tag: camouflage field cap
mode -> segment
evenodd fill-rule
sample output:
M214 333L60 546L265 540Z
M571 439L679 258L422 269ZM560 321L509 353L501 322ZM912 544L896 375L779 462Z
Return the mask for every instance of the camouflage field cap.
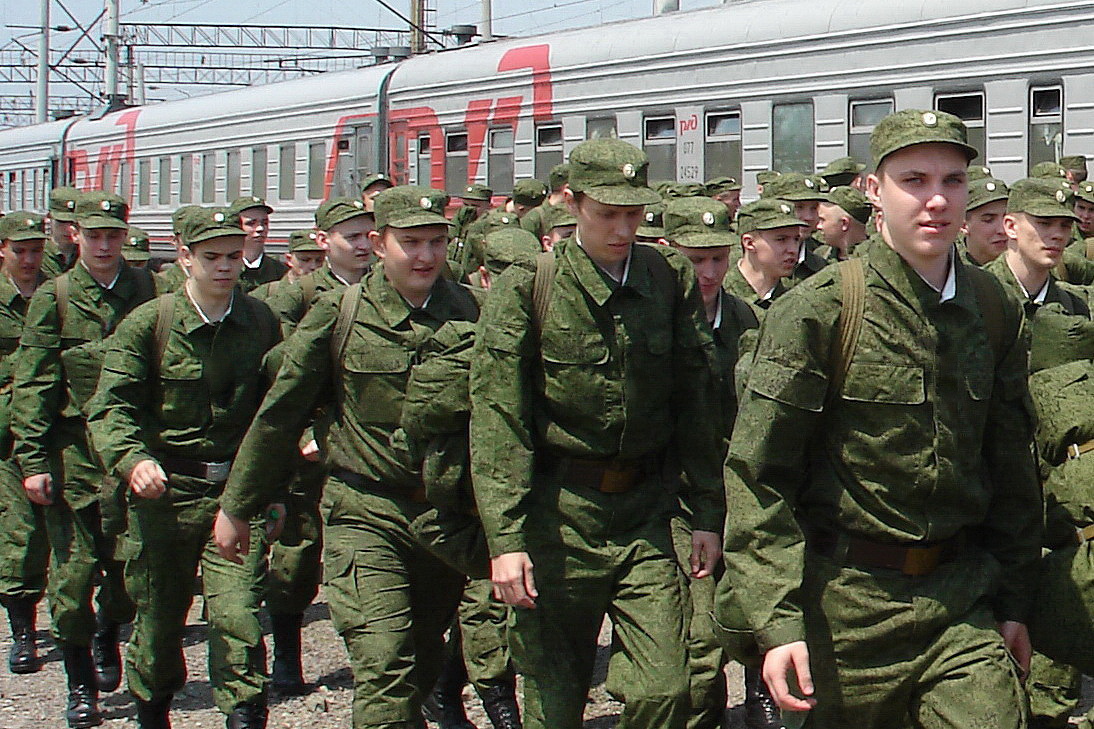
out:
M765 184L762 194L762 198L776 198L793 202L806 201L826 201L829 187L826 182L820 176L810 176L794 172L782 174Z
M1030 170L1030 178L1047 179L1051 179L1066 178L1066 170L1062 165L1056 162L1046 161L1035 164Z
M183 205L175 210L172 214L171 218L172 224L172 233L177 236L181 235L186 217L195 210L200 210L202 206L196 205Z
M371 187L378 184L381 184L389 188L394 186L393 182L387 175L380 173L374 173L365 177L361 183L361 190L362 194Z
M127 261L137 262L149 260L151 256L150 251L150 241L148 233L142 229L134 226L130 226L122 250L122 256Z
M1059 158L1059 164L1067 170L1072 171L1087 172L1087 158L1083 155L1070 155Z
M1082 200L1088 203L1094 204L1094 182L1083 182L1077 185L1077 188L1074 193L1075 198Z
M75 222L75 210L76 202L81 193L76 188L64 186L52 189L49 195L48 208L49 215L52 219L63 222Z
M77 201L75 210L76 222L81 228L88 229L109 228L124 229L128 228L129 205L118 195L100 190L96 190L81 194Z
M512 198L516 204L533 207L540 205L547 196L548 192L547 187L543 182L535 179L525 179L517 182L514 186L512 194Z
M545 208L541 218L542 222L542 230L549 231L557 227L570 226L576 226L577 220L565 205L555 205Z
M337 197L325 201L315 210L314 217L317 229L327 231L338 224L354 218L373 215L373 213L365 209L365 205L359 198Z
M821 171L820 176L832 187L849 185L854 179L866 169L866 165L858 162L852 157L846 156L832 161Z
M395 187L382 191L375 199L374 209L377 228L391 227L398 228L409 228L433 225L450 225L449 220L443 215L450 198L443 192L432 188L409 185Z
M859 190L848 186L837 186L829 191L825 202L838 206L859 223L866 225L873 214L873 208L865 194Z
M707 193L705 185L698 183L672 183L667 186L662 194L662 198L667 201L671 199L676 199L694 197L707 197Z
M781 173L773 170L763 170L756 173L757 184L765 186L781 175Z
M550 170L548 178L548 185L552 191L559 191L564 185L568 184L569 180L570 167L568 163L562 163L555 166Z
M969 165L967 169L967 181L972 182L978 180L990 178L994 177L991 171L988 167L980 165Z
M45 231L45 221L44 217L33 212L27 211L14 211L0 219L0 240L13 241L46 240L48 236Z
M980 152L968 144L967 129L963 122L956 116L942 111L907 109L886 116L875 126L870 139L870 148L876 168L889 154L911 146L928 143L946 143L955 145L965 154L967 161L971 162Z
M807 227L804 223L795 216L792 202L773 198L762 198L742 207L737 213L737 230L740 235L758 230L768 230L786 227Z
M183 245L190 247L216 238L227 237L242 237L246 234L239 225L238 218L229 208L213 207L201 207L188 212L183 221L183 227L180 237Z
M636 231L636 235L645 238L661 238L665 237L665 232L663 223L663 219L666 203L657 202L646 206L642 222Z
M670 201L666 204L663 218L664 224L664 238L680 246L690 248L705 248L734 246L740 243L739 237L730 231L730 220L726 206L719 202L706 197L700 198L683 198Z
M325 250L320 247L317 241L318 236L316 231L311 229L302 229L293 231L290 235L288 245L288 249L289 253L322 252Z
M1024 178L1011 185L1007 208L1008 213L1022 212L1039 217L1062 217L1078 219L1069 204L1070 200L1069 191L1062 188L1060 184L1054 180L1034 178Z
M575 147L570 156L570 189L587 195L597 202L608 205L632 206L647 205L660 202L660 196L647 186L648 158L645 153L628 143L618 139L607 138L585 141Z
M266 203L264 199L258 196L246 196L235 199L228 207L229 213L238 216L244 211L254 208L259 208L264 209L267 214L273 213L274 209Z
M518 227L501 227L488 233L484 239L483 261L486 268L493 275L499 274L513 264L518 264L535 269L535 258L542 250L539 240L531 233Z
M466 200L481 201L490 201L493 196L493 191L489 186L476 183L465 186L460 194L461 198Z
M988 204L1001 200L1006 201L1009 196L1009 190L1003 181L989 177L970 181L968 185L968 201L966 205L966 213Z
M706 196L712 197L726 192L739 191L742 189L742 185L736 178L729 176L722 176L711 179L705 183Z

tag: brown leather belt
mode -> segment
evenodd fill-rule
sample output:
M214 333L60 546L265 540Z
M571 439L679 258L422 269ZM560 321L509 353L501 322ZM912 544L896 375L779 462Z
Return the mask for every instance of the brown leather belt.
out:
M609 494L619 494L628 492L648 475L658 470L661 458L652 458L634 462L623 462L613 459L586 459L565 457L565 458L548 458L541 466L540 471L550 474L564 484L581 486Z
M362 475L345 469L336 468L331 470L331 474L357 490L410 501L417 503L428 503L424 486L411 489L392 486L369 479Z
M965 544L964 535L960 534L943 541L925 545L902 545L872 541L849 535L843 535L824 530L816 530L810 536L808 541L810 548L817 553L847 564L862 567L894 570L908 576L926 576L961 552Z
M1073 460L1078 459L1083 455L1094 450L1094 439L1081 444L1073 444L1067 447L1067 452L1068 458Z
M232 461L207 462L194 459L175 457L162 457L156 459L163 469L169 473L203 479L215 483L222 483L227 481L231 467Z

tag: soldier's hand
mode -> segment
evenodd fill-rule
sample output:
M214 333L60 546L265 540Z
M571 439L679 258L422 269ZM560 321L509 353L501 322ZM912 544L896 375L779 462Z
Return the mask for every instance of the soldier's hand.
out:
M29 500L36 504L45 506L53 504L53 497L52 478L50 474L39 474L27 477L23 482L24 489Z
M805 641L797 641L771 649L765 654L762 669L762 676L774 701L784 710L800 712L811 710L816 704L816 699L812 698L814 691L809 665L809 653ZM788 681L792 671L797 677L797 690L801 693L801 698L793 694Z
M1004 640L1005 645L1018 665L1020 672L1020 679L1024 682L1029 675L1032 652L1032 648L1026 624L1014 621L1005 621L999 624L998 629Z
M158 498L164 494L167 486L167 476L158 463L151 459L146 459L139 462L134 466L129 475L129 484L132 491L139 497L150 499Z
M266 531L267 539L271 542L275 541L280 537L285 525L287 514L287 509L284 503L276 503L270 505L267 511Z
M242 557L249 554L250 528L248 522L225 512L221 509L218 513L213 526L213 535L218 551L223 558L238 564L242 564Z
M696 530L692 534L692 552L690 557L691 577L695 579L700 579L712 575L716 566L722 555L721 536L715 532Z
M533 565L527 552L512 552L491 559L491 578L495 598L507 604L530 609L535 608L535 599L538 595L533 576Z
M303 458L310 462L318 462L320 459L320 450L317 442L313 439L306 444L300 451Z

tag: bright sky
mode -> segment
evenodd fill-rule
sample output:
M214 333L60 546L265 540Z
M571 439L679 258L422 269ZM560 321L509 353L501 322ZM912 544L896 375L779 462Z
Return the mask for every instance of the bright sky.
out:
M300 25L317 24L336 26L401 28L406 26L378 0L264 0L256 3L233 0L121 0L121 22L177 23L247 25ZM530 35L648 15L652 13L653 0L493 0L494 32L498 35ZM4 24L0 29L0 49L5 51L0 63L10 64L14 59L7 51L21 51L20 42L36 52L40 17L40 0L2 0ZM481 4L480 0L428 0L436 8L435 25L439 30L458 24L481 24ZM65 8L83 24L91 23L103 8L102 0L51 0L51 26L76 25L66 13ZM33 91L33 84L0 81L0 100L14 96L28 97ZM212 91L209 87L180 89L166 86L148 94L165 98ZM57 51L67 50L80 33L75 32L53 32L51 45ZM687 10L719 4L723 0L680 0L681 10ZM82 91L55 80L51 95L80 95ZM383 0L404 15L409 15L410 0ZM34 57L24 51L17 62L34 63ZM86 39L77 48L93 53L93 47ZM97 41L101 31L92 34Z

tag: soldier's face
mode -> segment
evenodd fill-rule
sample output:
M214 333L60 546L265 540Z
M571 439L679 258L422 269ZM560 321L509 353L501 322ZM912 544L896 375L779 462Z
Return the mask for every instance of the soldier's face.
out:
M325 253L320 251L311 251L307 252L302 252L286 253L285 258L286 265L292 270L295 276L299 277L305 275L314 271L321 267L325 259Z
M867 194L872 203L883 212L881 234L888 244L917 269L942 256L947 256L964 222L964 213L967 200L967 161L963 152L954 145L943 143L916 144L891 154L883 162L878 171L867 178Z
M1094 204L1080 199L1076 199L1074 207L1074 213L1079 217L1078 225L1081 232L1088 237L1094 234Z
M116 271L121 258L121 252L129 231L124 228L84 228L76 226L76 242L79 248L79 257L90 272L101 277L111 275Z
M57 220L50 218L50 230L52 239L57 245L63 249L70 248L74 243L75 226L71 223Z
M2 272L18 283L24 286L31 285L36 281L41 267L44 248L44 240L14 241L8 240L3 242L0 252L2 259Z
M741 205L740 198L740 190L732 190L716 194L713 199L717 200L725 205L729 213L730 219L733 219Z
M240 226L246 234L246 244L263 245L267 239L269 227L269 215L264 208L251 208L240 212Z
M1068 181L1074 189L1081 183L1087 180L1088 174L1086 170L1066 170L1066 176Z
M798 219L805 223L807 227L802 233L803 237L807 236L816 231L819 223L819 201L798 201L794 203L795 215Z
M677 247L678 250L691 261L694 267L704 304L711 305L717 297L729 267L730 247L699 248Z
M1009 213L1004 216L1004 227L1014 253L1032 270L1049 271L1058 263L1070 238L1072 219L1065 217L1043 217L1022 213Z
M544 251L551 251L558 242L573 235L574 231L576 230L576 226L572 225L566 225L564 226L556 226L550 229L547 235L543 236L542 241L542 246Z
M185 246L180 250L180 261L190 278L202 293L215 296L222 296L230 293L237 282L243 267L244 238L240 236L224 236L195 244L193 247Z
M385 276L396 290L413 305L421 305L443 270L448 241L448 225L429 225L419 227L400 229L389 227L370 233L376 254L382 259Z
M818 229L824 236L824 241L829 245L842 250L846 243L846 231L847 227L844 223L847 215L840 206L832 204L820 204L818 211Z
M635 241L637 229L644 220L645 205L621 206L604 204L583 195L570 200L570 211L577 219L577 232L584 249L595 262L606 268L625 262Z
M370 216L358 216L332 226L329 231L318 231L317 243L327 251L327 258L333 270L343 276L349 275L356 278L367 270L373 259L373 244L369 235L375 228L374 219Z
M1003 220L1006 210L1006 200L999 200L976 208L967 214L965 224L967 248L974 259L980 263L985 264L995 259L1006 249L1008 237L1004 229Z
M756 270L761 271L770 278L780 278L788 276L792 273L798 261L803 228L787 226L768 230L758 230L742 235L742 247L752 266Z

